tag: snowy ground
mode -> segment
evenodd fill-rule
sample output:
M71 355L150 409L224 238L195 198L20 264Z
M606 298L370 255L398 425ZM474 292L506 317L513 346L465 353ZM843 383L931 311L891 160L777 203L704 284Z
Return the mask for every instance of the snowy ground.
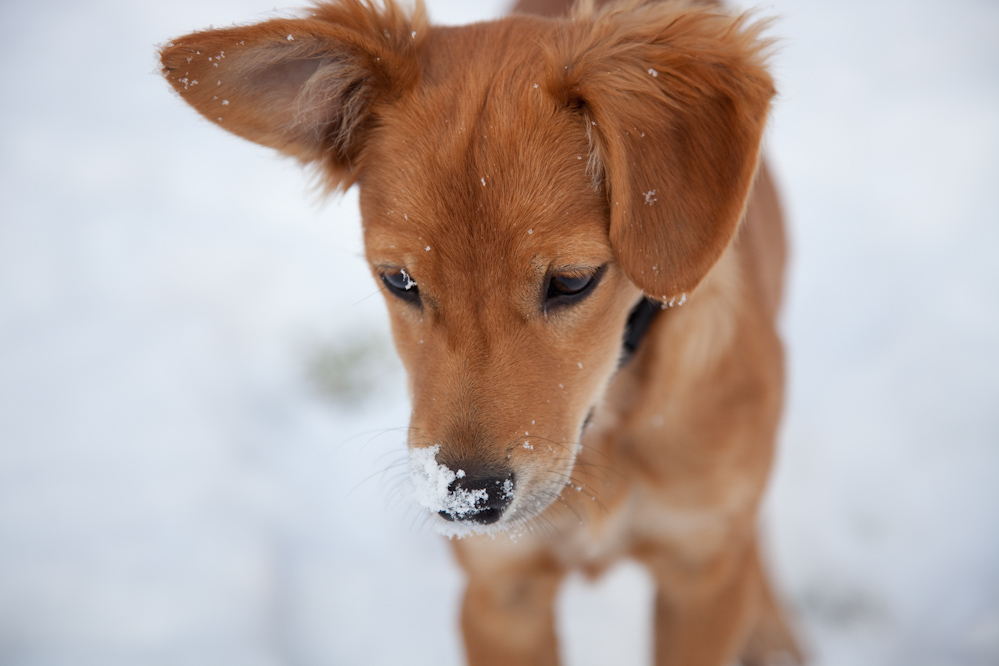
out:
M356 196L319 206L296 167L212 128L173 96L157 75L152 45L197 27L269 16L254 0L15 2L0 3L3 121L0 127L0 663L15 666L209 666L458 664L461 656L454 615L461 582L447 548L396 495L407 411L400 370L390 350L380 296L360 259ZM778 1L764 11L782 16L774 32L785 38L776 65L782 93L767 143L793 224L795 252L784 328L790 352L791 397L766 524L773 564L819 666L980 666L999 664L999 266L999 6L986 0L842 2ZM577 666L647 664L649 590L640 570L624 566L595 588L574 580L560 599L568 662ZM457 23L498 14L504 3L429 2L435 19Z

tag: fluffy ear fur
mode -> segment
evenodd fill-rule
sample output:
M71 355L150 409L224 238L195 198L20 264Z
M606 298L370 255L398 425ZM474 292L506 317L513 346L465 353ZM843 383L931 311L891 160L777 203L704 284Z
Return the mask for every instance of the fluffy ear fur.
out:
M211 121L240 136L308 162L321 162L333 185L348 186L355 179L363 136L379 101L391 101L416 85L420 74L416 54L427 28L423 3L418 0L412 16L405 15L392 0L386 0L381 10L370 0L343 0L314 7L304 19L273 19L260 24L199 32L176 39L161 50L162 72L184 100Z
M610 238L616 254L628 277L648 295L666 302L694 289L725 249L737 229L758 164L761 139L774 87L764 67L766 42L758 37L763 27L701 6L629 2L598 12L590 1L576 7L575 20L567 26L562 43L551 52L552 76L549 88L559 101L582 112L604 175L611 215Z

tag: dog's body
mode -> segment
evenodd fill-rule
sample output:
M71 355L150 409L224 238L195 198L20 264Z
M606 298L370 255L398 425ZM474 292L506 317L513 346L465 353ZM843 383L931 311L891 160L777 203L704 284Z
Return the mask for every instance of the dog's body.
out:
M459 28L430 28L421 15L346 0L316 7L308 18L196 33L163 48L164 73L186 101L226 129L321 167L333 186L360 183L366 250L373 272L385 284L396 345L407 369L412 392L411 467L418 498L446 531L468 537L454 543L469 580L461 621L471 664L556 664L553 600L563 574L574 567L596 572L623 556L643 562L657 581L656 652L658 665L722 666L740 657L750 665L798 654L765 581L757 551L754 516L769 472L782 398L782 349L775 331L785 248L776 194L757 154L773 89L761 58L757 27L706 8L636 2L615 10L580 9L573 21L524 16ZM644 294L670 306L642 330L627 321ZM621 360L625 330L641 339L632 358ZM521 9L562 11L557 3L524 2ZM516 539L476 537L476 532L510 530Z

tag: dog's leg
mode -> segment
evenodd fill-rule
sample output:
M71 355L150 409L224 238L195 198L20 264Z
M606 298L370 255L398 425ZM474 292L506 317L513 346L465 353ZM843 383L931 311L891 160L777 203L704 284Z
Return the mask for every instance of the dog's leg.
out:
M802 653L795 641L769 583L758 553L755 558L754 574L758 581L758 606L756 617L742 653L742 666L791 666L805 663Z
M740 548L731 550L695 570L679 570L673 558L649 562L659 587L656 600L655 633L656 666L729 666L738 656L744 666L792 666L803 664L804 660L785 621L766 579L756 545L754 540Z
M681 570L673 558L654 559L648 563L658 586L655 609L655 666L727 666L737 659L751 627L759 591L758 578L755 573L755 549L751 543L744 543L740 548L726 552L695 568Z
M469 666L555 666L559 663L554 617L554 601L564 571L546 556L515 563L503 562L501 568L494 569L472 560L471 554L458 548L459 557L469 577L463 603L461 623Z

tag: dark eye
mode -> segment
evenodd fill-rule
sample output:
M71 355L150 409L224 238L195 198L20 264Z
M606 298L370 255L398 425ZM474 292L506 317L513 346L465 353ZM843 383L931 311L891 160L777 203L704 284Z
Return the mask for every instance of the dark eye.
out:
M593 270L568 271L560 273L555 273L550 276L547 283L544 307L548 308L576 303L588 296L599 281L605 267Z
M392 294L405 301L419 305L420 303L420 297L417 282L403 269L392 269L381 272L381 280Z

